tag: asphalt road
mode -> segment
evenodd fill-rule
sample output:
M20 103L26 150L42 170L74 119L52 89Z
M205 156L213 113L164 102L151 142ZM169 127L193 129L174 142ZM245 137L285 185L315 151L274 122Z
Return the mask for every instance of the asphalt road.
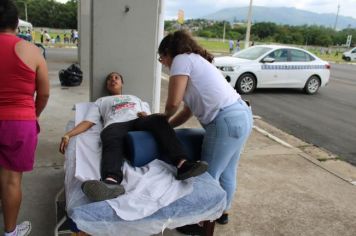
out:
M328 86L319 90L318 94L314 95L309 95L303 94L300 90L284 89L260 89L250 95L244 95L243 97L251 101L254 114L260 116L266 121L272 125L282 130L307 142L330 151L354 165L356 165L356 83L356 65L336 64L331 64L331 80Z
M254 114L260 116L266 121L272 125L306 142L310 143L328 150L356 166L356 75L356 65L336 64L332 64L331 71L331 80L329 84L326 88L321 88L316 95L305 95L301 90L285 89L260 89L249 95L243 95L244 99L250 100L252 104ZM72 63L76 61L77 53L77 49L47 49L48 60L52 62L51 67L58 67L60 62Z

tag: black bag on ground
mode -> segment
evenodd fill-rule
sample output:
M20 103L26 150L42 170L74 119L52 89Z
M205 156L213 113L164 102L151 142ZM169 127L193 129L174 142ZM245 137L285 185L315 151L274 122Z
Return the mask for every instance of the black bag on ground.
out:
M59 71L59 79L62 87L63 86L78 86L81 84L83 75L78 65L74 64L73 64L66 69L63 69Z

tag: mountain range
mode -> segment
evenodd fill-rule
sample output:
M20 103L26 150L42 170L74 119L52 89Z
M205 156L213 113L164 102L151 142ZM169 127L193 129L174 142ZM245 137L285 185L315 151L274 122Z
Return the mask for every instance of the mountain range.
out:
M296 25L319 25L333 28L335 23L336 18L336 14L321 14L289 7L272 7L274 8L258 6L253 6L252 11L252 23L263 22L272 22L277 24ZM239 22L247 20L248 7L238 7L234 8L229 8L223 9L211 14L199 18L215 20L224 20L232 22ZM356 20L355 18L343 16L339 15L336 28L338 29L351 28L356 28ZM356 18L356 11L355 16Z

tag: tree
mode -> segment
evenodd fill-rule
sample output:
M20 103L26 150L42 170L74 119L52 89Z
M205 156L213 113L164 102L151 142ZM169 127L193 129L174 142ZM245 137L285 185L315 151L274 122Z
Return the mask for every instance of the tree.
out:
M53 0L25 0L27 4L28 20L36 27L62 28L68 28L73 29L77 28L77 0L70 0L64 4ZM24 0L16 0L15 3L18 8L20 18L25 19Z

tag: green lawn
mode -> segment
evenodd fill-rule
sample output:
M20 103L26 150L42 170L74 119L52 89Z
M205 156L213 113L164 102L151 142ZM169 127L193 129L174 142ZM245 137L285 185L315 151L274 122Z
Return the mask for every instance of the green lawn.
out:
M64 35L63 31L62 33L49 32L49 36L50 35L52 39L57 37L55 36L59 35L60 37L60 43L56 43L55 45L59 47L63 47L65 45L75 45L71 43L67 44L69 43L64 44ZM36 43L40 43L40 39L41 35L40 31L33 31L34 38ZM68 32L67 31L66 36L70 38L70 32Z
M220 54L229 54L229 50L228 39L224 42L216 40L210 39L206 39L198 38L197 40L199 44L210 52ZM335 55L335 52L328 54L325 53L321 54L320 51L316 50L308 50L311 52L322 59L328 61L339 62L343 62L342 57L342 53L338 53L338 55Z

